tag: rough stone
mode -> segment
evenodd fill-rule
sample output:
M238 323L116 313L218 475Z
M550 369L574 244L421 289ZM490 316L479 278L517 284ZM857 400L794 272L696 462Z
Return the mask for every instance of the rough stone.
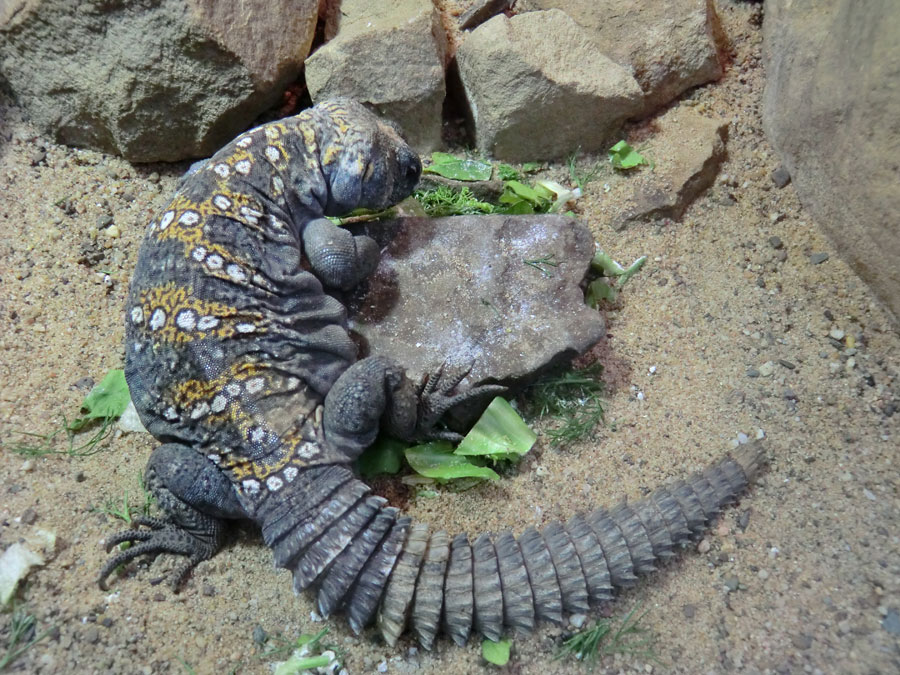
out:
M517 11L559 9L565 12L580 25L589 30L602 52L621 65L630 68L644 92L643 114L647 114L674 99L689 88L719 79L723 73L721 52L727 44L713 0L669 0L665 2L647 2L640 0L521 0L516 5Z
M680 106L672 109L656 120L656 132L641 148L641 152L655 162L654 171L638 171L630 180L631 196L623 199L623 209L615 224L622 228L630 221L665 218L680 219L687 207L714 182L724 157L729 122L721 119L706 117L689 107Z
M134 162L173 161L210 154L250 123L261 112L277 102L285 85L298 76L314 34L318 11L316 0L275 0L258 9L238 0L163 0L151 3L79 3L76 8L68 0L14 0L0 5L0 70L31 119L58 142L118 154Z
M900 233L895 218L900 209L898 183L900 147L900 56L900 4L893 0L872 0L863 12L853 0L766 0L764 29L767 83L764 97L763 116L765 130L788 172L802 202L836 244L836 248L894 314L894 320L900 320Z
M373 106L383 115L397 122L403 129L410 143L420 152L428 152L440 146L441 138L441 113L446 91L445 84L446 36L440 24L439 14L430 0L401 0L397 2L361 0L346 0L340 4L340 20L336 36L308 58L306 64L306 81L314 102L336 96L348 96Z
M495 216L436 218L405 218L354 226L354 231L368 233L382 246L382 256L376 272L350 299L351 326L360 336L363 352L391 356L403 363L412 377L419 378L447 361L452 364L474 362L466 383L498 382L515 387L540 370L584 352L604 336L603 316L586 305L580 286L594 253L594 242L588 229L576 220L556 215L526 216ZM557 266L532 266L526 262L550 258Z
M532 12L509 18L504 15L496 16L472 31L457 51L458 73L478 149L497 158L515 162L559 158L579 148L587 152L601 149L626 119L633 116L641 107L641 89L629 71L602 54L588 32L563 12L555 10Z

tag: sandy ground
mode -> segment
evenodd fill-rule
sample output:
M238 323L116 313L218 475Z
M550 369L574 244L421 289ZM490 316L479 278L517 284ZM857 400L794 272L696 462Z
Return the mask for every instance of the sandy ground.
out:
M500 531L567 517L588 503L608 504L704 466L729 448L738 435L764 433L772 464L758 486L721 518L704 541L622 596L610 611L618 618L639 604L654 638L658 664L632 657L606 658L598 672L715 673L900 673L900 563L898 539L898 338L885 314L803 209L791 185L778 190L769 175L779 164L763 136L759 114L764 80L754 2L723 5L723 18L737 54L723 82L691 93L690 101L731 121L728 157L717 184L691 207L682 222L635 225L620 233L607 226L614 208L603 188L611 173L590 184L578 210L605 248L623 263L647 253L650 262L608 316L610 335L600 350L608 371L608 423L590 440L560 450L539 446L514 477L460 494L443 490L437 499L410 500L408 512L453 531ZM143 227L162 204L184 166L134 166L113 157L59 147L36 134L16 109L4 101L0 106L0 444L0 548L30 537L40 528L55 532L58 545L45 566L33 570L16 601L52 633L9 667L11 672L212 673L270 671L253 639L255 627L290 637L322 628L310 620L310 600L292 595L288 573L273 571L269 552L251 529L240 530L223 553L199 567L179 596L152 582L171 566L171 559L133 566L104 594L94 580L104 560L103 538L122 526L94 508L137 491L137 477L154 443L147 435L116 435L102 452L88 457L25 458L9 451L21 432L47 433L63 413L73 416L92 381L122 364L122 306ZM392 651L369 634L358 638L338 619L327 622L329 638L345 649L348 672L467 673L485 671L477 640L462 650L442 640L432 653L418 652L408 640ZM580 672L580 665L550 660L566 627L544 627L529 639L517 639L508 673ZM0 614L0 656L3 651L11 616ZM815 252L829 254L821 265L809 260Z

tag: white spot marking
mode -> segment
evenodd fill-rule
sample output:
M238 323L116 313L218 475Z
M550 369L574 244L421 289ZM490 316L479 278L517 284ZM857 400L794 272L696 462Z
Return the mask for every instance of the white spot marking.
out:
M236 396L240 394L241 390L240 384L234 382L230 382L232 383L227 384L224 388L227 393L232 396Z
M160 220L159 225L159 230L164 231L171 223L174 217L174 211L171 210L164 213Z
M221 268L224 262L221 256L217 254L212 254L206 259L206 263L210 269L216 270Z
M176 317L176 323L181 330L189 331L193 331L197 324L197 315L195 311L190 309L186 309L178 313Z
M289 483L293 481L298 473L298 468L291 466L285 469L283 473L285 478Z
M232 205L232 201L226 196L221 194L218 194L213 197L213 204L218 208L223 211L230 209Z
M198 329L203 330L208 330L214 328L219 324L219 320L216 316L206 315L200 318L197 324Z
M197 262L202 262L206 256L207 252L204 247L196 247L192 252L192 256Z
M218 465L221 463L221 456L218 454L213 453L208 455L207 454L207 458L215 464Z
M271 142L279 138L280 134L279 130L276 127L270 126L264 128L265 135Z
M250 432L250 438L251 442L258 443L262 443L266 438L266 430L261 427L253 427Z
M244 282L246 279L246 274L243 269L239 265L235 264L229 264L226 268L226 272L230 278L236 282Z
M274 176L272 179L272 185L274 194L280 194L284 192L284 184L282 179L278 176Z
M199 404L192 410L190 415L191 419L198 419L208 414L210 407L208 403L204 401Z
M250 161L245 159L238 161L235 165L235 171L243 175L249 175L252 165Z
M297 454L301 457L307 459L311 459L319 454L319 448L314 443L306 442L298 447Z
M250 323L240 323L235 326L236 330L240 333L250 333L255 331L256 329L255 325Z
M200 220L200 215L198 212L191 210L186 210L179 218L179 222L188 226L192 226L197 224Z
M295 389L300 385L300 381L297 377L292 377L287 380L286 385L288 389Z
M256 480L253 479L243 480L242 485L245 491L249 494L253 495L258 493L260 489L260 483Z
M178 414L173 406L169 406L163 413L164 417L168 420L174 420L178 418Z
M249 147L252 143L252 137L248 135L241 138L237 141L236 146L240 148L245 149Z
M280 489L283 485L283 481L279 477L275 476L272 476L267 479L266 484L269 490L274 492Z
M137 342L133 343L133 350L135 353L139 353L143 348L144 344L140 342Z
M230 171L230 167L226 164L220 163L215 165L214 170L220 177L225 178L229 177Z
M166 315L165 311L161 308L157 308L152 314L149 324L151 330L157 330L162 328L166 321Z
M215 413L219 413L223 411L227 405L227 401L225 397L220 394L215 396L212 402L211 406L211 410Z
M274 164L280 160L281 156L279 149L275 147L270 145L265 148L265 154L267 159Z
M247 381L245 385L246 389L249 393L254 394L260 391L264 388L265 383L264 379L260 377L256 377L251 379Z
M144 318L142 306L134 306L131 312L131 319L133 323L138 324L142 323Z

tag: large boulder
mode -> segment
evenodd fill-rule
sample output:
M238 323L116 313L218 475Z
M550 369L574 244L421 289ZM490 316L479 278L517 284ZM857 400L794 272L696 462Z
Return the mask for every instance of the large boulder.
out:
M376 271L350 301L351 326L363 338L363 352L393 357L416 379L445 363L474 365L466 383L499 382L515 387L545 368L583 353L605 335L602 315L585 304L581 285L595 250L590 230L574 219L555 215L528 216L494 216L404 218L353 227L355 232L373 236L382 248L382 256Z
M873 0L862 5L851 0L766 0L764 34L767 62L767 83L764 100L764 123L768 136L790 174L801 201L832 238L840 252L898 318L900 310L900 138L900 4L893 0Z
M723 72L720 53L726 42L713 0L668 0L662 3L643 0L521 0L515 5L518 11L545 10L555 8L562 10L577 23L589 31L601 52L631 70L644 92L644 103L641 114L648 114L677 97L687 89L720 78Z
M33 121L59 142L119 154L134 162L169 161L209 155L249 124L261 112L279 100L285 85L298 76L312 41L318 14L318 0L273 0L269 2L247 2L240 0L162 0L155 2L71 2L67 0L13 0L0 4L0 71Z
M642 91L629 71L602 54L588 32L562 11L554 9L509 17L497 15L474 30L459 47L456 55L460 82L468 105L478 150L498 158L518 162L559 158L580 148L585 151L600 150L626 119L641 109Z
M446 49L446 35L441 27L439 14L430 0L345 0L341 4L336 36L315 52L306 62L306 81L313 101L338 96L347 96L372 105L382 114L400 124L412 145L420 152L427 152L441 146L441 112L446 90L444 80Z

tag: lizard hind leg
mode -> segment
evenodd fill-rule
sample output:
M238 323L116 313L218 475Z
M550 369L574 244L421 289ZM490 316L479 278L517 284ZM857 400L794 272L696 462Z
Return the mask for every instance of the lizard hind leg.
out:
M184 556L187 560L169 577L173 590L177 590L189 573L197 564L214 556L225 540L225 519L245 517L229 479L209 459L188 446L170 443L158 447L150 457L145 474L146 487L156 499L159 506L165 514L165 518L136 517L131 520L134 528L118 532L107 539L107 552L117 545L126 542L134 545L108 559L100 572L98 580L101 589L106 590L106 579L116 568L144 555L168 553Z

